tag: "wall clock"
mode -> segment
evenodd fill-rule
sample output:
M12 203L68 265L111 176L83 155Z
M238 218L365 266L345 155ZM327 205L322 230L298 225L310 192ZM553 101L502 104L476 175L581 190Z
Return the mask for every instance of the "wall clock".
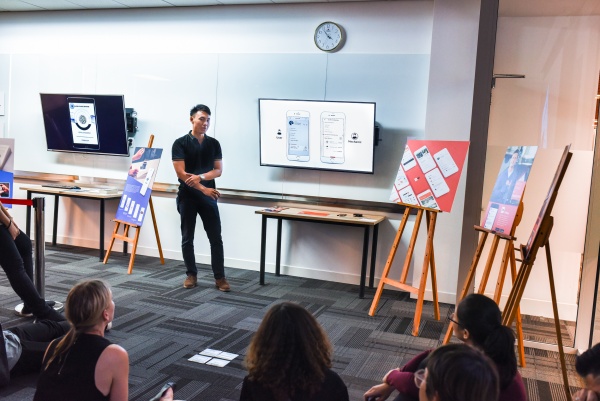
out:
M315 30L314 39L315 44L320 50L328 52L334 52L342 48L345 41L345 34L343 28L339 24L329 21L320 24Z

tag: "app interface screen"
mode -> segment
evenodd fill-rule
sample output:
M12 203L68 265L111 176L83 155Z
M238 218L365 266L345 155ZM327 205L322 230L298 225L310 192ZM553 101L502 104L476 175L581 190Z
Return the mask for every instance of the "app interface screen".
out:
M343 159L344 155L344 126L345 122L343 117L326 117L328 116L322 118L322 155L325 157L335 159Z
M300 156L309 156L309 118L301 116L288 116L287 122L288 126L288 154Z
M76 145L98 145L97 125L95 110L95 106L93 102L69 101L70 118L73 138L73 143Z

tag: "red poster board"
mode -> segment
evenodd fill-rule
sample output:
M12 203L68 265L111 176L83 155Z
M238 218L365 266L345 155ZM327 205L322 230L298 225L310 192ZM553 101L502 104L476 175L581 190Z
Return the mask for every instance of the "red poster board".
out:
M466 157L469 145L469 141L442 141L408 140L390 196L390 201L440 210L450 213Z

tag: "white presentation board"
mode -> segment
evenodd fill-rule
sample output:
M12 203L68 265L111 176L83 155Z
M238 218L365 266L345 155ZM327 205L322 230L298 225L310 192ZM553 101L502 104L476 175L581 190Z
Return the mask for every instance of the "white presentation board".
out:
M260 135L260 165L367 173L372 174L374 169L375 102L349 102L327 101L259 99Z

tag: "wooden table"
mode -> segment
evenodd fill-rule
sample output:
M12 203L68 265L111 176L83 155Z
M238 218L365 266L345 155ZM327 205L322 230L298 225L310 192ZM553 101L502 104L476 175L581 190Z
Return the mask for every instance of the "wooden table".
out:
M52 245L56 246L58 212L59 196L67 197L96 200L100 202L99 235L99 258L101 262L104 257L104 228L105 206L105 200L120 199L122 195L121 190L117 193L109 194L100 193L93 187L87 188L83 188L79 190L58 188L36 185L34 186L23 186L19 189L27 191L27 199L31 199L33 193L48 195L52 195L55 197L54 208L54 216L52 240ZM26 231L28 237L30 233L31 215L31 207L27 206Z
M254 212L262 216L261 245L260 272L260 284L264 286L265 280L265 263L267 218L277 219L277 232L276 275L280 276L281 242L281 229L283 220L341 225L345 226L364 227L364 232L359 297L364 299L364 291L366 278L366 274L370 228L373 227L373 238L371 244L371 259L369 287L373 288L378 232L378 224L385 220L385 216L367 215L359 216L343 211L328 211L293 208L287 208L278 212L265 209Z

